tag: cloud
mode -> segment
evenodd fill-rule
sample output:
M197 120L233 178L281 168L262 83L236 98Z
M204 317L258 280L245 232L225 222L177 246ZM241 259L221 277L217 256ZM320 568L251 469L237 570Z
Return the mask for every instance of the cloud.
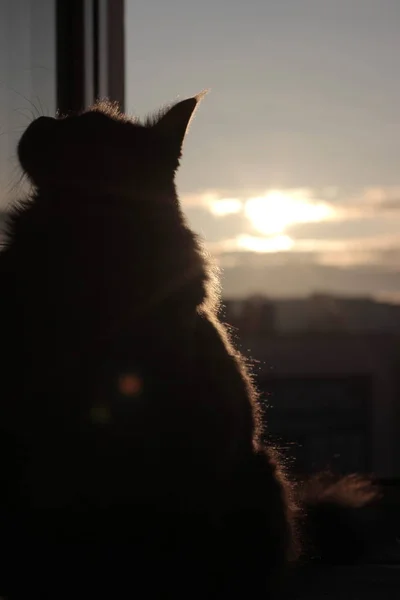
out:
M208 207L210 197L212 197L217 193L213 191L205 191L200 193L186 194L182 197L182 203L185 208L196 207Z
M389 217L385 215L378 214L375 218L369 217L368 218L346 219L327 221L316 223L305 223L293 225L287 229L287 235L298 241L309 239L324 241L334 239L342 241L344 244L354 239L362 239L375 238L378 236L386 236L393 237L400 232L400 215Z
M385 269L382 265L374 263L363 265L340 266L319 264L317 255L308 254L299 261L297 256L287 252L278 260L276 255L267 254L262 256L247 254L243 261L238 253L235 257L235 261L229 261L232 255L225 255L222 265L222 289L224 297L243 297L253 294L262 294L272 297L279 297L286 296L293 297L307 295L317 291L335 294L393 298L400 297L400 269Z
M223 244L226 240L233 239L243 234L251 234L251 225L243 217L242 213L233 213L217 216L209 210L209 207L201 206L190 206L185 211L187 218L192 228L203 238L210 244L217 244L216 251L218 251L218 244Z
M216 205L229 207L226 212L223 211L219 214L226 214L230 212L238 212L242 207L242 203L241 196L238 197L232 190L219 190L209 189L198 193L186 194L182 195L182 203L185 208L192 207L205 207L215 214L218 214L218 209L214 210Z
M240 213L243 209L243 205L242 201L236 198L224 198L220 199L216 199L212 201L209 207L211 213L218 217L219 216L227 216L225 215Z
M382 201L381 203L377 205L376 210L386 213L391 213L396 212L400 210L400 196L398 197Z
M217 241L211 244L207 244L209 250L216 254L222 254L227 252L238 251L242 250L253 253L276 253L290 250L293 245L292 239L287 236L281 235L265 237L246 234L241 234L234 238L226 239L221 241Z
M253 225L254 229L266 235L279 234L283 234L292 224L321 222L335 218L336 210L333 205L313 198L309 190L292 190L288 191L274 190L269 190L261 196L249 198L245 203L245 214Z
M281 191L249 190L245 193L233 195L232 190L206 192L197 196L197 209L194 203L186 208L193 227L204 236L212 253L218 255L221 261L234 263L233 253L282 254L313 256L316 264L348 268L352 265L365 265L377 262L392 269L397 267L398 251L400 244L400 186L355 188L344 190L336 187L318 188L285 189ZM247 208L254 205L257 209L250 220Z
M362 216L367 217L375 216L380 213L392 212L391 211L400 209L400 186L384 186L379 187L370 187L347 189L338 189L334 200L337 207L349 218Z
M393 304L400 304L400 289L398 290L381 290L374 294L376 300L386 303Z

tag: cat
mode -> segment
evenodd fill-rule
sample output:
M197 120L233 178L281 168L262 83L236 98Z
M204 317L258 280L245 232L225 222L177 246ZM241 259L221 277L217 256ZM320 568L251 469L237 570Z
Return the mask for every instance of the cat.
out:
M22 568L30 572L29 592L39 586L44 597L66 597L70 592L97 597L127 589L133 597L145 581L148 597L223 597L234 592L272 595L288 562L297 554L296 510L289 482L276 450L262 443L258 397L248 364L235 349L225 326L219 321L220 294L218 272L198 236L190 228L182 212L174 179L181 161L183 142L203 93L178 102L141 121L123 115L115 102L100 101L81 113L52 118L40 116L27 127L18 144L19 164L33 187L30 196L16 204L8 217L7 242L0 256L2 341L8 355L2 360L0 418L2 453L2 497L4 565L3 592L10 598L24 597L27 578L18 576ZM50 584L53 579L64 582L56 594Z

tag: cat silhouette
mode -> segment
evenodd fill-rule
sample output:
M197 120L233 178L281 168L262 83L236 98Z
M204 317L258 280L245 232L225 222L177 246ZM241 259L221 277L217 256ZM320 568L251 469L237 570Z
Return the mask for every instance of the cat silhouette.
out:
M141 122L122 114L115 103L100 101L82 113L53 118L41 117L29 124L18 145L18 160L33 189L28 197L14 206L8 218L7 242L0 255L3 360L0 417L2 456L3 573L0 591L12 599L41 591L42 597L104 597L123 593L134 598L143 585L149 597L223 597L233 593L272 595L288 561L297 551L291 490L275 450L262 443L257 394L248 365L235 348L224 325L218 319L220 296L218 272L198 236L190 229L180 206L175 181L185 135L203 94L178 102Z

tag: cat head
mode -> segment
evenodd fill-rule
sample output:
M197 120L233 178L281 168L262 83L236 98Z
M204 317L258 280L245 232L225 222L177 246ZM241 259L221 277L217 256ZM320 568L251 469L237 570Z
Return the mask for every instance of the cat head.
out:
M63 326L63 334L74 329L92 331L126 329L134 314L149 313L165 301L185 292L189 311L192 315L204 299L207 276L204 257L195 235L187 226L179 206L174 181L186 133L197 106L205 91L195 96L181 101L140 122L121 113L116 105L110 102L99 102L80 114L57 118L41 117L32 122L21 137L18 147L18 154L21 166L36 189L27 202L17 204L8 221L8 245L17 248L20 262L19 279L24 287L24 295L37 296L41 290L40 301L30 303L32 311L40 312L46 324L52 312L63 306L63 319L53 317L59 329ZM58 303L52 302L57 289Z
M80 114L57 118L40 117L33 121L21 137L18 147L18 157L22 168L33 184L40 188L82 188L92 193L130 192L133 186L138 189L143 182L148 190L149 180L164 185L167 180L173 180L175 171L178 167L184 139L197 105L206 92L179 102L142 122L131 119L119 112L118 106L108 101L100 101Z

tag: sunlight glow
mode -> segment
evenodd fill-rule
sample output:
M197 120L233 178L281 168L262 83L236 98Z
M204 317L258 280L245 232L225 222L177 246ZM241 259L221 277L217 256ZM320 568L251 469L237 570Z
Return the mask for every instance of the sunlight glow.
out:
M282 234L289 226L300 223L304 223L317 222L333 218L335 212L333 207L323 202L314 202L308 198L303 190L293 190L286 192L278 190L270 190L265 196L250 198L245 205L245 214L256 230L265 235L271 235Z
M230 214L235 214L240 212L243 207L242 203L239 199L233 198L222 198L220 199L214 199L209 203L210 211L216 216L224 216Z
M93 423L101 425L104 425L109 423L111 419L111 414L109 408L105 406L93 406L90 411L90 417Z
M133 373L131 374L125 374L120 376L118 380L118 391L123 395L128 397L131 396L135 396L139 394L142 390L143 385L140 377Z
M270 253L290 250L293 246L293 242L290 237L282 235L266 238L247 235L241 235L236 239L237 247L240 249L263 253Z

